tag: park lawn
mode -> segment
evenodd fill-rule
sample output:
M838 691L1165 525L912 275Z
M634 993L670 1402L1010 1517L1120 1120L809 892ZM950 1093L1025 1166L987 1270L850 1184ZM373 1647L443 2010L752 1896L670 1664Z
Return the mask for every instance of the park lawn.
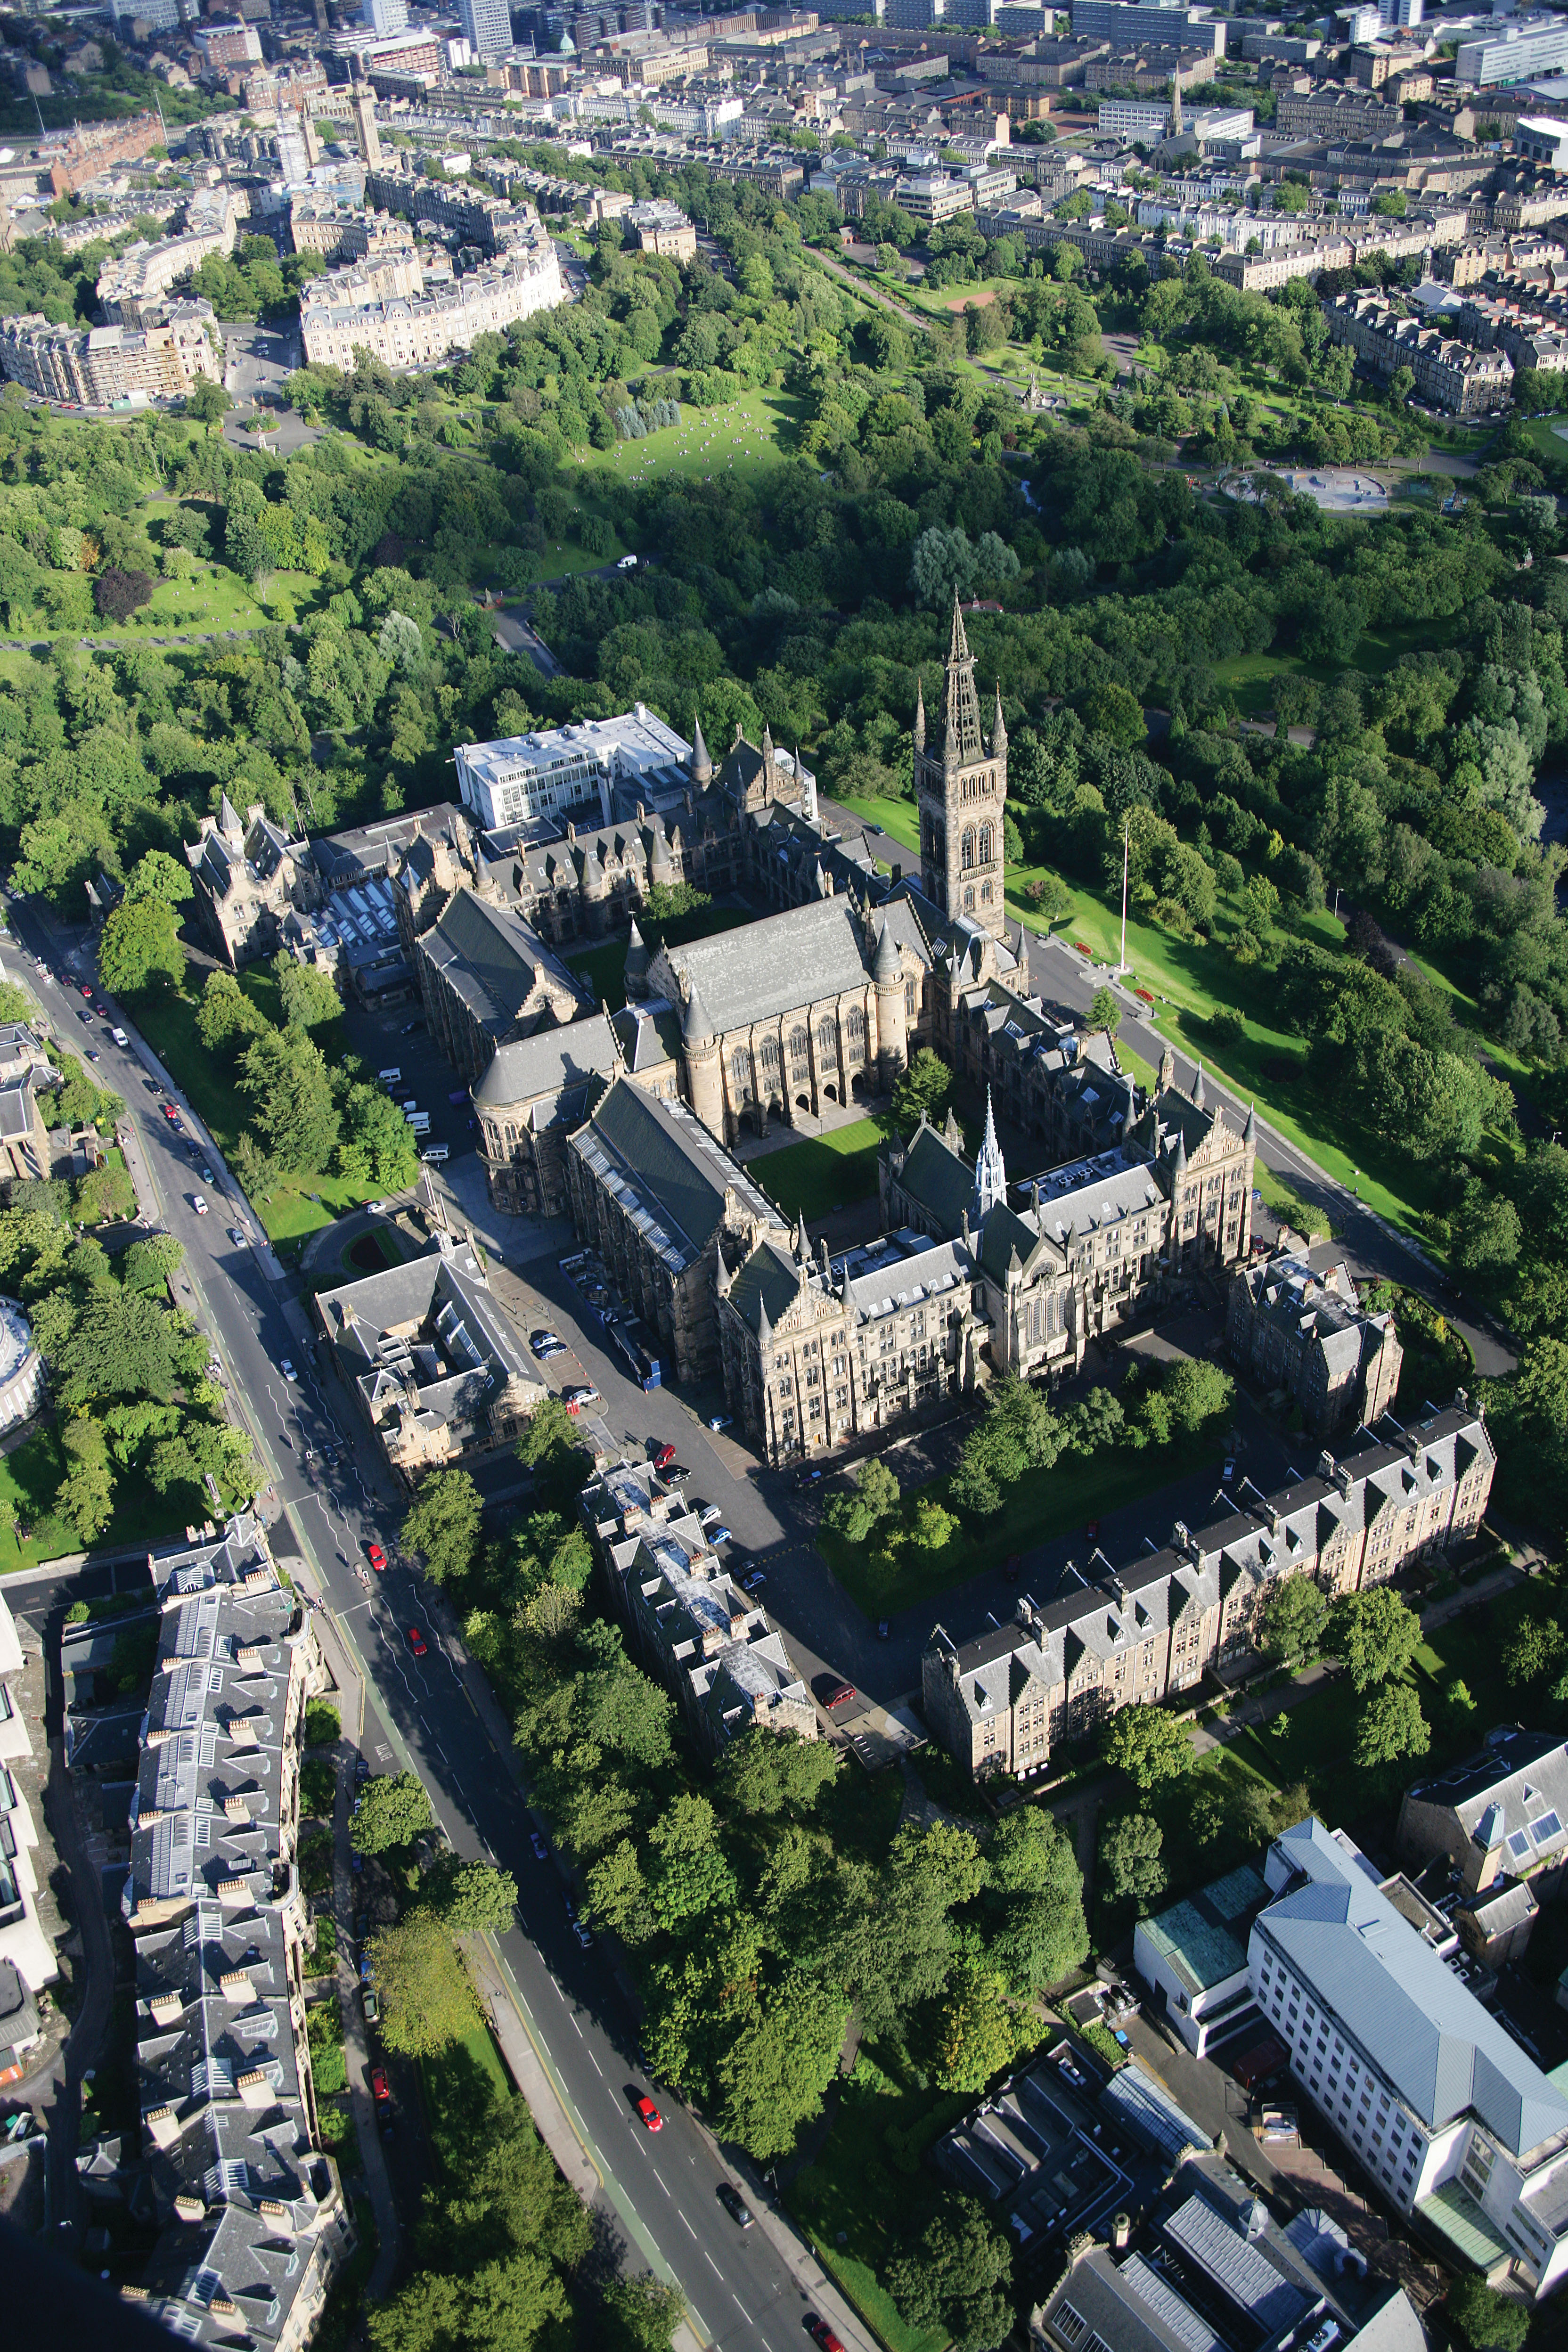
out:
M228 1160L246 1124L246 1108L238 1088L235 1065L205 1049L195 1028L197 1004L194 998L165 990L139 998L132 1008L134 1021ZM273 1243L295 1242L375 1196L373 1189L357 1179L302 1171L279 1179L270 1192L251 1202ZM278 1011L277 981L262 967L242 974L241 985L269 1016ZM341 1024L334 1023L315 1034L330 1064L341 1058Z
M717 903L662 920L646 916L638 919L639 929L651 954L662 944L679 946L727 931L755 919L750 909ZM616 1012L627 1001L625 986L625 963L630 935L568 954L566 961L573 971L579 974L596 1002L605 1003Z
M426 2058L417 2062L421 2095L435 2152L445 2167L472 2137L473 2116L483 2095L490 2091L502 2097L510 2096L513 2085L487 2024L477 2016L467 2033L445 2049L437 2058Z
M209 633L226 629L253 630L266 626L270 616L244 580L223 565L198 563L187 581L157 580L150 602L121 624L94 618L86 633L95 637L110 636L132 641L148 633ZM314 594L321 584L307 574L275 574L271 593L274 597L286 583L296 602L305 593Z
M1211 1449L1208 1439L1134 1452L1117 1445L1088 1456L1065 1456L1052 1468L1030 1470L1006 1491L1004 1509L994 1520L977 1523L960 1514L960 1529L940 1553L896 1552L890 1574L874 1540L853 1547L825 1527L819 1529L818 1545L833 1573L867 1617L879 1619L961 1586L1009 1556L1084 1529L1088 1524L1191 1473ZM917 1495L949 1505L949 1480L940 1479L908 1492L904 1507L906 1524ZM1217 1484L1220 1453L1216 1443L1212 1446Z
M791 1220L804 1213L809 1225L851 1202L868 1198L878 1191L878 1157L883 1142L897 1133L889 1117L881 1114L849 1123L819 1137L806 1139L749 1162L748 1174Z
M920 852L918 815L913 803L906 800L872 797L846 796L837 803L865 824L879 828L918 859Z
M780 394L757 390L715 409L695 409L682 403L682 424L648 434L639 441L618 443L613 452L579 456L576 461L587 471L591 495L594 475L602 474L626 483L668 477L693 480L721 479L730 470L751 482L763 479L785 460L802 418L803 404Z
M824 2265L889 2352L943 2352L943 2331L919 2332L906 2324L879 2281L878 2273L935 2211L942 2193L938 2181L922 2161L911 2174L894 2168L886 2137L889 2126L918 2136L917 2158L974 2103L970 2095L909 2087L875 2092L846 2085L833 2126L814 2162L796 2174L785 2191L786 2201Z
M8 1517L0 1525L0 1576L85 1549L77 1527L54 1512L53 1499L68 1466L54 1426L41 1426L22 1444L0 1457L0 1499L13 1506L28 1536L21 1544ZM109 1549L160 1540L180 1532L188 1522L210 1516L210 1501L204 1489L182 1486L161 1496L136 1473L120 1472L115 1478L113 1517L108 1528L95 1541L94 1549Z

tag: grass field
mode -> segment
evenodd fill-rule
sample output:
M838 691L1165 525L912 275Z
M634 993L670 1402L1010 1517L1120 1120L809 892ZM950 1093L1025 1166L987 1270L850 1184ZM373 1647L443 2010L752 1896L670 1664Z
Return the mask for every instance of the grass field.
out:
M1011 1555L1083 1530L1089 1523L1200 1468L1212 1456L1218 1475L1220 1447L1202 1438L1159 1449L1110 1447L1088 1457L1064 1456L1053 1468L1030 1471L1007 1491L1005 1507L995 1518L978 1523L960 1517L959 1530L941 1551L932 1553L872 1543L852 1546L826 1528L819 1528L818 1545L836 1577L868 1618L879 1619L956 1588ZM910 1491L906 1498L906 1520L917 1494L949 1506L949 1482L943 1478Z
M890 1120L880 1115L853 1122L816 1138L809 1138L750 1163L749 1173L791 1219L804 1213L809 1225L848 1203L870 1197L878 1189L878 1155L883 1141L895 1131Z
M68 1465L54 1428L43 1427L9 1453L0 1456L0 1502L10 1504L27 1538L18 1543L16 1526L7 1516L0 1527L0 1577L85 1548L76 1527L55 1514L52 1501ZM204 1490L182 1486L161 1496L137 1475L121 1473L115 1478L114 1516L108 1529L95 1540L95 1549L157 1541L175 1534L195 1517L205 1517L210 1507Z
M837 2119L815 2162L802 2169L789 2184L785 2200L826 2267L889 2352L943 2352L942 2332L919 2333L905 2323L879 2281L878 2272L908 2237L915 2235L937 2205L940 2192L936 2179L920 2161L912 2172L894 2168L887 2136L889 2126L914 2137L910 2153L916 2158L973 2104L967 2095L902 2087L889 2078L887 2090L846 2084Z
M163 991L136 1002L134 1020L226 1157L230 1156L246 1123L246 1108L238 1088L235 1066L226 1055L209 1053L197 1034L195 999ZM342 1176L305 1171L279 1180L272 1192L253 1202L270 1239L277 1244L299 1240L374 1196L373 1187ZM270 1018L279 1013L278 983L269 971L262 967L242 974L241 984ZM314 1033L331 1066L341 1061L344 1048L339 1023Z
M664 921L639 917L639 929L651 953L666 942L675 947L726 931L754 919L750 911L734 906L712 905ZM626 1003L625 964L629 935L591 949L580 950L567 956L567 963L580 975L596 1001L606 1003L613 1013Z
M696 480L722 479L728 473L755 481L784 461L788 452L781 443L793 437L801 417L801 404L778 393L754 391L721 408L702 410L683 406L682 423L628 443L618 443L612 453L595 453L576 459L590 477L599 470L623 482L637 484L669 476Z
M478 2017L462 2039L448 2045L438 2058L421 2060L418 2068L422 2100L437 2156L445 2165L454 2151L471 2138L473 2115L490 2093L509 2096L513 2085L488 2028Z

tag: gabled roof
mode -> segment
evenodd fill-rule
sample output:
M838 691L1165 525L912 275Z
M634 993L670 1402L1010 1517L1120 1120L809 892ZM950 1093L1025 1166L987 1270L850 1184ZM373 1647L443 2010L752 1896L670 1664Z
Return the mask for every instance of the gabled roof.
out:
M865 986L869 965L858 919L844 896L816 900L731 931L662 951L663 959L700 999L716 1035Z
M580 982L515 910L489 904L466 889L456 892L436 924L420 940L419 948L463 1000L480 1027L498 1041L513 1024L542 982L587 1010L592 1009Z
M532 1036L500 1045L473 1092L475 1104L497 1109L537 1100L580 1086L590 1074L610 1071L615 1065L616 1048L610 1024L601 1012L566 1025L543 1029Z
M569 1146L586 1162L595 1181L612 1192L654 1246L662 1250L675 1270L695 1263L708 1250L724 1221L727 1191L750 1217L784 1232L776 1213L744 1171L682 1104L656 1097L628 1079L620 1078L612 1087Z
M947 1142L941 1131L923 1123L913 1136L896 1181L909 1197L918 1202L950 1239L957 1235L974 1196L974 1171L958 1148Z
M1256 1923L1253 1933L1279 1953L1316 1994L1429 2129L1438 2129L1473 2109L1504 2147L1520 2158L1568 2130L1568 2101L1393 1905L1355 1855L1310 1816L1275 1843L1280 1865L1298 1874Z

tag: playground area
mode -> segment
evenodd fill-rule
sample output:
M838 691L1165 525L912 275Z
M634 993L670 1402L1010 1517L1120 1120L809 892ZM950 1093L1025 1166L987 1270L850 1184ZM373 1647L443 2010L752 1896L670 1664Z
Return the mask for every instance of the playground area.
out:
M1291 493L1310 497L1320 508L1327 511L1387 513L1390 496L1385 486L1372 475L1345 468L1326 467L1320 469L1272 469L1272 478L1281 481ZM1237 474L1227 477L1219 487L1232 497L1254 501L1260 495L1250 474Z

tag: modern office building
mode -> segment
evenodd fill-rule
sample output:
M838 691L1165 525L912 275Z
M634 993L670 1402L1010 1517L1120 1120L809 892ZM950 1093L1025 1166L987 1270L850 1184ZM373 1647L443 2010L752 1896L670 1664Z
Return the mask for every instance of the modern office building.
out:
M461 797L487 831L529 823L543 815L563 818L568 811L592 807L607 825L611 820L610 790L614 782L689 768L693 747L640 702L631 711L608 719L589 719L522 736L455 747Z
M1568 66L1568 20L1555 13L1497 18L1483 37L1458 44L1454 79L1461 87L1481 89L1501 84L1527 82L1563 72Z
M475 55L481 59L502 55L512 47L512 28L508 0L459 0L459 13L464 35Z

